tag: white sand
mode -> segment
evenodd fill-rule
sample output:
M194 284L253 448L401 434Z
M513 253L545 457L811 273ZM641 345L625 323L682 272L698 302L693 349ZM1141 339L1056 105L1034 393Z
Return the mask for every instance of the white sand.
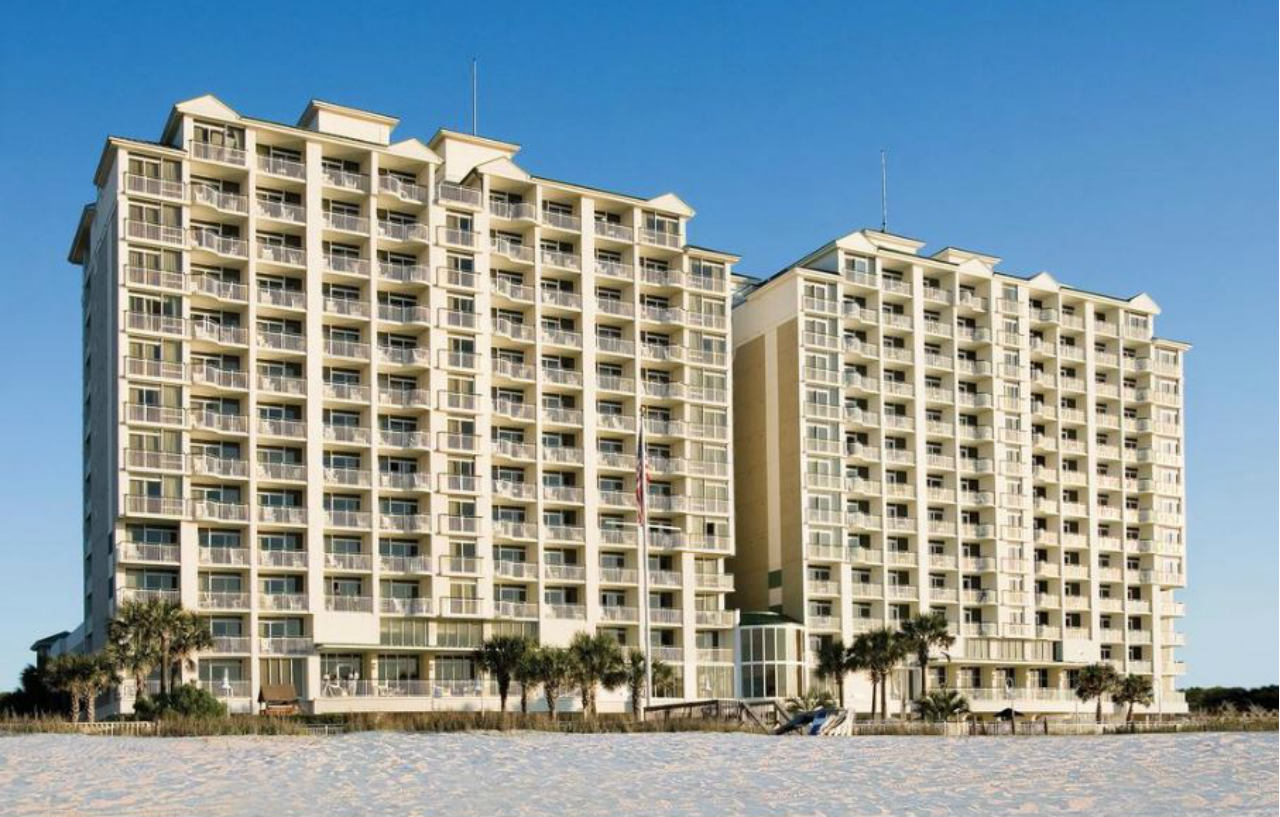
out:
M388 815L753 815L1014 814L1161 815L1276 814L1277 802L1276 734L1202 734L1076 738L779 738L732 734L624 735L420 735L364 733L331 738L111 738L49 735L0 738L0 814L33 815Z

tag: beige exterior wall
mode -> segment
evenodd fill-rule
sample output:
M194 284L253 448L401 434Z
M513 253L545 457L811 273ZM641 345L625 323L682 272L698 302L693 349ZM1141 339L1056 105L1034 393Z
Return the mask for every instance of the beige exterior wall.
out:
M732 256L688 245L689 208L672 194L644 200L534 177L515 164L516 145L442 131L429 143L391 140L394 118L313 102L297 127L245 118L210 96L177 105L160 144L110 139L97 175L99 198L77 236L72 259L85 266L86 358L86 631L96 647L115 606L127 598L169 598L210 617L219 645L189 674L242 709L264 681L293 682L315 710L412 709L492 705L491 691L469 664L470 650L494 632L517 632L562 645L578 630L606 629L631 647L639 644L640 593L634 474L642 409L652 475L650 576L655 655L678 668L677 697L733 694L733 613L723 602L733 582L723 566L733 544L729 311ZM604 706L626 706L617 693Z
M980 712L1008 707L1006 680L1011 678L1019 711L1074 712L1070 673L1088 661L1109 660L1121 671L1152 675L1158 696L1152 711L1179 712L1186 706L1174 687L1185 668L1175 657L1182 606L1173 593L1186 584L1181 364L1187 345L1152 337L1158 307L1144 294L1126 301L1072 289L1043 274L1024 280L993 271L999 258L954 249L921 257L919 241L864 230L839 239L749 292L733 314L737 348L776 350L768 388L778 403L778 417L753 444L778 453L781 553L769 565L783 570L781 597L773 590L769 606L805 622L812 645L827 637L850 642L860 633L932 609L942 610L959 640L932 682L963 688ZM754 529L774 518L771 505L739 499L739 530ZM895 679L892 709L901 708L919 681L909 670ZM848 686L849 704L866 709L870 690L860 677ZM742 598L757 598L762 590L738 588Z

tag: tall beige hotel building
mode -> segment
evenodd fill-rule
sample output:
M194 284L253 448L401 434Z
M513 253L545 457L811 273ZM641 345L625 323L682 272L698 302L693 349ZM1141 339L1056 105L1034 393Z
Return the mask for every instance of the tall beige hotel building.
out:
M310 713L496 706L493 684L476 669L472 650L491 634L524 634L555 645L591 629L638 647L647 609L651 653L677 670L660 698L785 697L812 685L815 646L941 609L958 639L930 682L963 689L976 711L1073 712L1072 673L1098 659L1154 679L1157 712L1181 712L1177 587L1184 587L1183 344L1153 337L1158 306L1144 294L1125 300L995 271L999 258L950 248L926 256L919 241L865 229L836 240L764 282L734 273L735 256L689 243L692 209L672 193L647 199L534 176L515 163L518 145L441 129L427 142L393 138L396 118L312 100L295 126L253 119L207 95L175 105L158 141L108 138L70 253L84 271L84 622L70 640L96 650L118 605L130 599L170 599L208 618L216 644L183 673L238 710L250 711L263 684L291 684ZM642 561L636 483L641 423L648 469L648 564ZM892 679L893 713L918 690L918 670L908 664ZM866 711L869 689L861 675L849 682L846 703ZM128 681L110 707L130 708L135 692ZM629 706L622 691L601 698L605 711Z
M853 640L858 634L931 611L943 611L958 641L931 669L930 689L943 685L963 691L975 712L1073 713L1079 705L1072 690L1075 671L1086 662L1109 661L1121 672L1151 676L1157 699L1150 711L1186 711L1175 685L1183 669L1173 652L1183 641L1175 626L1184 609L1173 593L1185 583L1182 357L1188 346L1152 336L1158 306L1146 295L1123 299L1072 289L1044 273L1025 279L994 272L998 257L952 248L921 256L922 242L865 229L835 240L748 291L734 313L734 395L737 502L736 602L748 608L772 610L797 623L811 651L824 639ZM743 694L792 694L794 674L768 663L744 665ZM894 680L890 714L919 692L918 671L906 668ZM870 707L869 686L861 673L845 692L861 712Z
M626 645L639 645L641 604L635 472L642 408L649 467L649 612L653 653L677 670L668 698L734 695L733 613L724 603L733 582L724 567L733 545L730 379L731 256L688 243L691 209L674 195L640 198L532 176L514 162L518 145L442 130L428 142L392 139L396 118L313 100L293 127L243 116L210 95L177 104L157 142L110 137L96 172L97 200L85 209L70 254L84 274L84 645L97 649L116 606L129 599L170 599L209 617L217 645L187 674L237 709L248 709L262 683L292 683L310 711L478 706L495 691L477 672L470 651L493 633L516 633L563 645L580 629L606 630ZM602 706L626 706L620 692Z

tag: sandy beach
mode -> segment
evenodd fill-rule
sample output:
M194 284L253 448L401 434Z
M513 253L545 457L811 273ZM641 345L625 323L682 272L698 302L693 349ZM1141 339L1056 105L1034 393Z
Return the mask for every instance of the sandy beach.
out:
M1276 734L1200 734L1103 737L938 739L904 738L776 738L737 734L596 735L513 734L417 735L381 732L322 738L111 738L53 735L0 738L0 814L13 815L342 815L650 815L1004 815L1008 814L1167 815L1275 814L1277 806Z

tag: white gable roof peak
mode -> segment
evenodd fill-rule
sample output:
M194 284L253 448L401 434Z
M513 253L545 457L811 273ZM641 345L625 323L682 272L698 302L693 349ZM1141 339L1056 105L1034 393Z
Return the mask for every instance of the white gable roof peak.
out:
M695 212L689 205L673 193L666 193L653 198L648 199L646 203L657 209L673 212L685 217L690 217L694 216Z

